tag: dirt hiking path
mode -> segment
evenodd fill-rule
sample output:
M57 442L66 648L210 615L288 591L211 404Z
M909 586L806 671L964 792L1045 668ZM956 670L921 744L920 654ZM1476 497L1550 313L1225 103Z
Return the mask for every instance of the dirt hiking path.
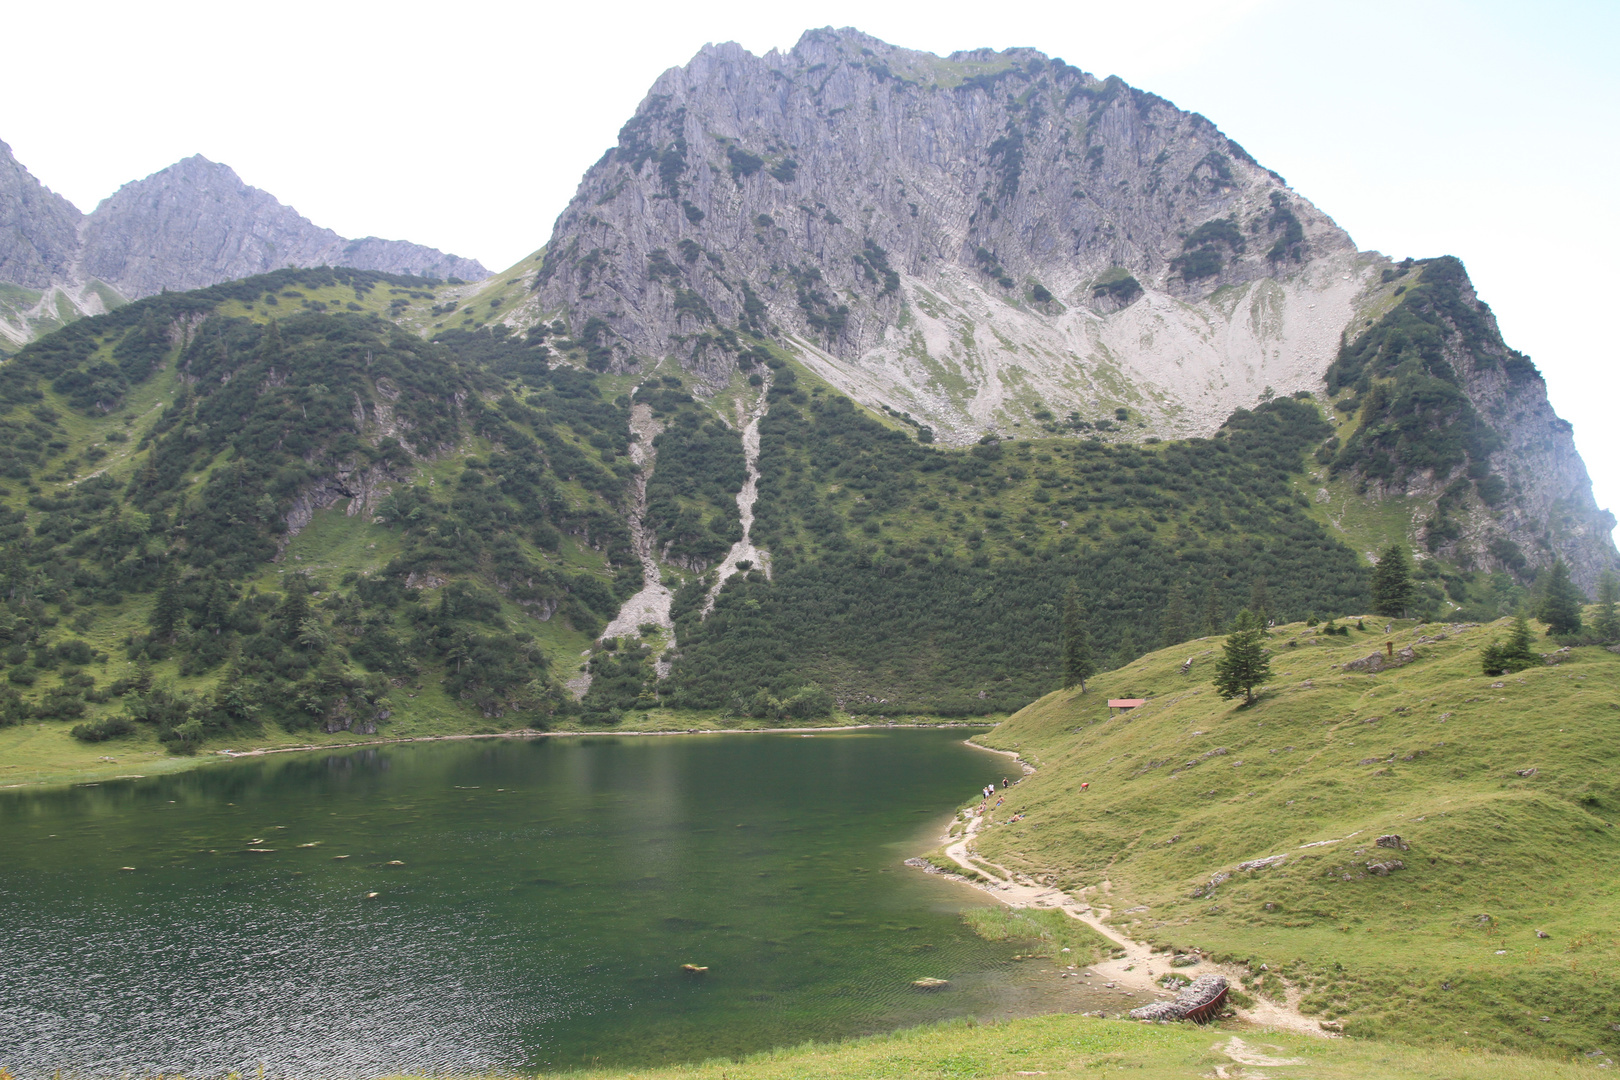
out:
M973 884L1008 906L1057 909L1086 924L1126 954L1090 965L1090 970L1110 981L1152 997L1171 997L1156 980L1172 970L1190 980L1204 974L1223 974L1235 988L1246 969L1201 959L1196 965L1172 968L1169 955L1153 953L1149 945L1129 938L1107 922L1113 910L1105 901L1112 887L1109 881L1082 889L1077 896L1009 870L973 853L973 842L993 811L982 814L976 808L968 810L966 827L960 836L946 835L945 854L959 866L990 880L972 880ZM1256 995L1252 1007L1231 1006L1240 1018L1261 1027L1295 1032L1325 1038L1337 1036L1297 1010L1301 992L1288 986L1287 1003L1281 1005ZM969 746L1013 759L1027 777L1037 770L1012 752L983 747L968 740Z

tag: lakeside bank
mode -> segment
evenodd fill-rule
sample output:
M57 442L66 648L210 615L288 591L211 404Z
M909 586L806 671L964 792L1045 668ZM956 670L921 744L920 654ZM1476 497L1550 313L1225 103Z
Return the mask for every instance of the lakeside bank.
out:
M936 721L918 717L906 721L856 722L844 715L826 724L783 727L752 718L726 718L711 714L687 715L666 711L643 716L664 721L664 725L626 730L609 727L522 728L506 731L487 730L364 737L341 731L325 739L302 733L275 732L283 741L267 741L268 731L254 740L221 739L191 755L173 755L154 738L142 735L101 743L81 743L71 737L68 723L33 723L0 730L0 791L139 778L183 771L219 761L273 754L338 750L452 740L513 739L594 736L645 736L740 733L816 734L849 731L914 728L989 729L1006 718L1000 715L974 721ZM230 744L241 741L258 743L241 749Z

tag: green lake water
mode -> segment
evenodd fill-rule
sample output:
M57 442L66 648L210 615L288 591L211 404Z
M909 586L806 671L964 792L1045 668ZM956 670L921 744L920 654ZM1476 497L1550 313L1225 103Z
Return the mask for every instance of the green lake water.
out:
M177 775L0 795L0 1065L20 1075L255 1072L313 1080L398 1072L492 1071L695 1060L966 1015L985 1017L1090 1006L1051 973L1011 960L1012 944L981 941L962 926L960 910L989 900L966 886L902 866L904 859L932 847L954 807L1006 772L1005 760L962 745L963 731L901 731L796 736L785 734L459 741L283 755L217 764ZM909 984L924 975L952 981L944 991L921 992Z

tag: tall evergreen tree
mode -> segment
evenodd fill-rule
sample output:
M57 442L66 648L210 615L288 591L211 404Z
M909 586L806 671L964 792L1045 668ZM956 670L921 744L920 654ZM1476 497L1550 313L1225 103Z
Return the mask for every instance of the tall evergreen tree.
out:
M1134 630L1129 624L1123 628L1115 653L1114 668L1122 667L1138 658L1141 653Z
M1091 639L1079 598L1077 587L1072 584L1067 589L1064 600L1062 630L1063 635L1064 689L1070 689L1078 685L1083 694L1086 680L1096 671Z
M289 575L283 601L277 611L276 616L283 638L290 642L297 642L311 611L308 601L307 585L301 575Z
M1578 633L1582 626L1582 606L1584 598L1572 580L1567 565L1558 557L1549 570L1541 604L1537 616L1549 626L1549 634L1565 635Z
M1221 656L1217 659L1214 685L1222 698L1229 699L1242 695L1246 706L1253 703L1255 688L1263 684L1271 678L1270 664L1263 643L1265 635L1257 616L1245 609L1239 613L1233 629L1227 636Z
M1620 640L1620 611L1617 611L1617 601L1620 601L1620 582L1612 570L1605 570L1599 580L1597 608L1593 620L1593 629L1600 641L1609 643Z
M179 589L177 568L171 560L164 570L159 591L150 617L153 639L164 642L173 641L184 613Z
M1212 578L1208 586L1204 603L1203 616L1204 625L1203 631L1206 636L1220 633L1223 622L1223 609L1215 583Z
M272 319L268 324L261 339L257 358L273 363L281 358L284 349L277 321Z
M1521 611L1517 614L1506 644L1495 638L1481 650L1482 673L1493 676L1524 670L1541 662L1540 657L1531 649L1532 632L1525 614Z
M1388 546L1381 554L1373 574L1372 589L1374 613L1391 617L1404 617L1412 603L1413 591L1410 560L1405 546L1399 543Z
M1249 610L1261 627L1267 626L1272 621L1273 615L1266 579L1263 575L1255 578L1252 584Z
M1178 584L1172 588L1164 611L1161 617L1161 645L1166 647L1186 641L1194 635L1188 619L1186 607L1185 588L1183 584Z

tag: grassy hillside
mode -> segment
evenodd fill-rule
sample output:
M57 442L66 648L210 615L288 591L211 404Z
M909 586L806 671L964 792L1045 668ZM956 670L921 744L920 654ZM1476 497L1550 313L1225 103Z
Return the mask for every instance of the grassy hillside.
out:
M1199 1080L1217 1076L1298 1080L1552 1080L1599 1075L1605 1057L1566 1063L1452 1048L1428 1049L1359 1040L1327 1041L1292 1035L1181 1026L1142 1025L1067 1015L1053 1015L986 1024L964 1022L912 1029L839 1044L802 1046L755 1055L738 1062L724 1060L633 1071L591 1070L560 1074L586 1080L792 1080L811 1076L828 1080L874 1080L905 1077L1092 1077L1121 1071L1144 1080Z
M1558 663L1499 678L1480 675L1479 649L1507 626L1419 625L1370 618L1346 637L1295 624L1278 628L1268 641L1275 680L1248 709L1218 698L1210 683L1222 638L1203 638L1154 653L1092 681L1087 690L1053 693L1020 712L984 740L1039 763L1005 808L1028 817L989 828L978 849L995 862L1032 875L1048 875L1110 907L1120 929L1166 948L1197 949L1251 965L1254 992L1299 995L1305 1012L1342 1022L1347 1033L1571 1054L1614 1049L1620 914L1620 748L1620 657L1597 647L1574 648ZM1386 646L1414 648L1416 661L1373 676L1341 668ZM1110 716L1108 697L1146 696L1140 709ZM1276 856L1279 863L1245 872L1239 864ZM1399 834L1403 849L1374 846L1384 834ZM1384 875L1371 866L1392 859L1405 865Z

